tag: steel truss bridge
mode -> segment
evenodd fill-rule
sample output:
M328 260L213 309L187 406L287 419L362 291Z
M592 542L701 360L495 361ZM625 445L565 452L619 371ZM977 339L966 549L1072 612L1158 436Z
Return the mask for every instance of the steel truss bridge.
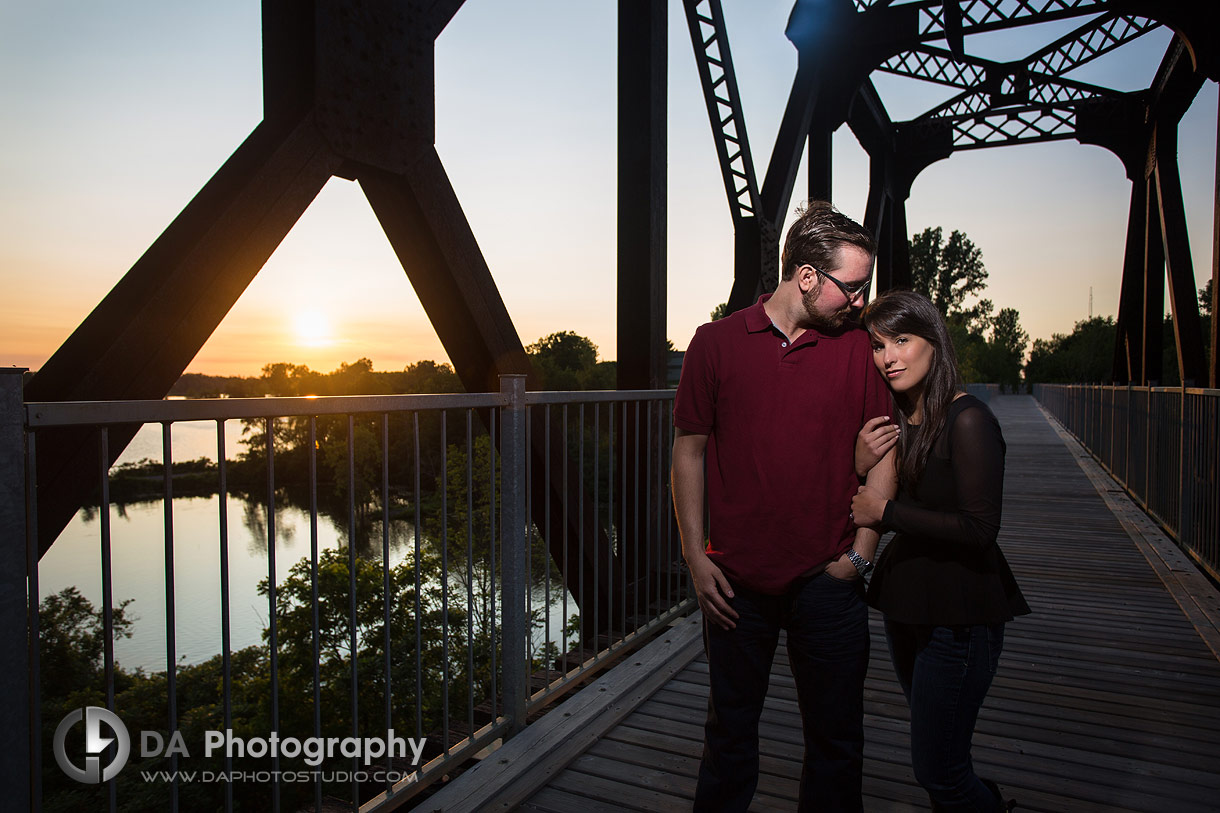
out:
M1178 123L1205 81L1220 80L1220 49L1207 2L1177 0L796 0L785 33L798 51L798 66L771 156L760 179L749 142L720 0L682 0L736 236L729 310L745 306L777 283L779 234L805 152L809 153L808 197L831 198L831 134L846 123L871 158L865 223L879 238L878 288L910 283L905 204L918 173L955 152L1067 139L1104 147L1120 157L1132 186L1112 380L1143 385L1161 378L1161 329L1166 275L1182 382L1217 387L1217 353L1205 359L1176 151ZM468 393L496 391L501 376L532 373L524 348L435 146L434 43L464 0L262 0L264 119L23 389L24 402L144 401L163 398L329 179L334 175L359 182ZM661 390L666 380L666 205L667 4L661 0L618 0L618 386L620 390ZM35 558L47 550L139 428L119 423L100 447L86 426L40 437L36 453ZM581 570L567 573L578 601L611 589L598 574L617 566L603 533L589 521L546 515L547 505L580 504L579 486L540 473L560 470L558 429L539 424L530 431L532 521L573 527L551 555L592 544ZM1072 79L1072 71L1164 25L1175 33L1148 88L1129 93ZM973 35L1060 20L1078 20L1078 27L1016 61L997 61L967 53L966 40ZM870 77L878 71L954 88L956 96L908 121L892 121ZM625 431L624 450L666 422L658 416ZM632 497L624 515L658 509L662 491ZM1220 247L1220 191L1212 263L1214 314ZM624 451L623 473L650 465ZM24 574L25 552L14 547L12 573ZM1211 320L1211 345L1217 347L1217 322Z

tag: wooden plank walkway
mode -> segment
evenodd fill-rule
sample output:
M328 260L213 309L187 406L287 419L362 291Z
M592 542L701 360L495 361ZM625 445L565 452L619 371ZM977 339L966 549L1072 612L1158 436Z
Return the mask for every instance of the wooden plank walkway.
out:
M1077 460L1080 448L1063 440L1030 397L1014 396L993 399L992 406L1003 425L1008 447L1002 546L1035 613L1009 624L1001 666L977 725L973 753L979 774L997 780L1025 811L1220 811L1220 667L1214 614L1183 612L1166 582L1191 611L1191 597L1182 597L1179 581L1158 576L1146 540L1134 541L1109 506L1126 498L1100 494ZM539 813L638 810L689 810L701 750L707 688L707 664L700 653L660 687L561 769L551 767L519 809ZM890 667L879 615L871 618L873 654L866 686L865 810L926 810L929 803L909 771L908 711ZM794 810L802 747L795 691L781 646L762 723L762 774L753 810ZM1217 607L1215 590L1208 582L1192 581L1195 602Z

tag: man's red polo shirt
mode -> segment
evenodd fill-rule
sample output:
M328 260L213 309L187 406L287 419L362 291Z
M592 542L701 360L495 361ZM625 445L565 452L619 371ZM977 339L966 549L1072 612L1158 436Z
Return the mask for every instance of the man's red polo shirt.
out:
M708 555L734 583L764 593L781 594L795 578L842 555L854 541L854 527L849 518L851 500L859 485L854 472L854 440L866 419L891 414L889 391L872 361L871 343L865 330L851 327L836 335L807 330L791 343L772 323L762 305L770 296L764 296L753 306L699 328L686 350L674 408L674 426L689 432L707 435L706 475L710 514Z

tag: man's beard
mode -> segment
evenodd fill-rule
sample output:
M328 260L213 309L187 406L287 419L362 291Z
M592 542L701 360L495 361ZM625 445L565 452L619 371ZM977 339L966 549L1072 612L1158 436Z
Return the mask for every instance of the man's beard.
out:
M831 333L842 329L845 324L854 320L854 309L848 304L843 308L827 314L817 311L816 302L822 288L823 282L819 282L819 284L802 295L802 302L807 318L807 326L824 333Z

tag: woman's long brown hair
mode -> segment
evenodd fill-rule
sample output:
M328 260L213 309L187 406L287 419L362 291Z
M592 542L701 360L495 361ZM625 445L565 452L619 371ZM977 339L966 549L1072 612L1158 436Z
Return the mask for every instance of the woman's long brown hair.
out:
M963 389L953 344L943 317L924 295L908 290L896 290L885 293L865 307L861 320L871 335L892 339L903 334L917 336L929 342L933 349L932 364L924 381L923 394L924 403L921 423L912 426L908 420L916 405L910 398L896 393L895 399L899 407L900 434L897 449L897 467L900 485L910 492L915 488L924 470L933 445L944 426L950 405L957 393Z

